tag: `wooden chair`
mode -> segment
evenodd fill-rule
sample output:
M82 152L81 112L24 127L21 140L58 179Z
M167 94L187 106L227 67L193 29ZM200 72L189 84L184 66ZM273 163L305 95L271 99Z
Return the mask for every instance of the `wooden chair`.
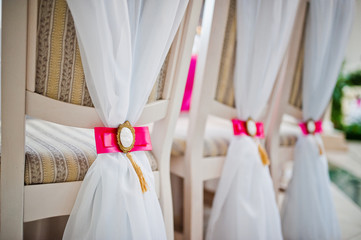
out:
M230 138L233 134L231 119L237 116L235 106L233 84L233 76L235 61L236 33L236 0L220 1L207 1L204 9L200 50L198 58L189 119L179 120L186 123L181 126L176 126L180 129L188 129L187 135L181 136L176 133L172 149L171 168L172 173L184 179L184 218L183 223L184 239L203 239L203 225L204 181L220 178ZM282 84L282 77L285 71L285 64L283 64L270 101L263 115L263 121L265 125L265 132L267 136L272 120L269 113L278 107L278 99L274 96ZM286 55L284 62L288 61Z
M58 127L62 131L76 131L85 142L89 131L71 128L60 125L84 128L93 128L102 124L92 104L86 85L79 52L73 20L65 0L3 0L2 78L2 134L1 189L1 239L23 239L23 223L56 216L69 215L86 171L95 158L94 154L89 153L89 159L82 159L82 167L71 171L78 171L75 178L68 177L62 178L53 176L62 171L68 171L70 162L79 164L80 158L64 153L65 161L63 168L56 169L48 162L42 162L43 158L39 157L37 172L42 174L39 182L33 181L28 173L37 173L28 167L31 154L40 154L31 152L31 147L26 146L31 140L25 128L33 132L34 126L29 126L29 121L41 125L34 127L43 130L49 139L53 129ZM173 240L173 224L169 161L171 142L180 106L191 53L192 44L201 7L201 1L190 0L186 13L163 66L148 102L139 120L136 125L153 124L152 144L153 148L151 155L155 160L154 173L157 191L163 212L168 238ZM25 115L42 120L25 120ZM51 173L53 178L43 176ZM47 124L43 120L51 122Z

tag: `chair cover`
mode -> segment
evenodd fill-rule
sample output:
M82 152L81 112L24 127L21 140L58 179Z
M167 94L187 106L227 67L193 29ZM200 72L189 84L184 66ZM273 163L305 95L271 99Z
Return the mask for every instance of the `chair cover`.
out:
M250 117L255 120L259 120L269 98L280 67L285 54L292 31L299 1L275 0L264 1L260 0L237 0L237 42L235 74L234 78L236 105L239 120L246 120ZM279 212L276 204L273 186L268 167L263 165L258 152L257 143L250 136L240 135L232 138L214 201L207 233L207 239L282 239Z
M293 177L288 187L282 211L282 221L284 239L341 239L340 231L330 191L327 161L320 135L300 135L296 144L294 158ZM354 0L311 0L307 22L303 76L303 120L307 121L308 119L319 120L322 116L329 102L342 62L352 23ZM323 150L320 156L319 145Z
M87 85L95 107L105 126L110 127L115 127L127 120L133 125L137 122L157 77L185 11L188 0L109 0L105 1L97 0L68 0L68 4L74 18ZM140 167L148 185L148 191L143 194L141 190L138 178L129 160L124 153L116 153L100 154L88 171L83 182L65 230L64 239L166 239L162 214L154 187L154 177L147 158L144 152L132 152L133 158Z

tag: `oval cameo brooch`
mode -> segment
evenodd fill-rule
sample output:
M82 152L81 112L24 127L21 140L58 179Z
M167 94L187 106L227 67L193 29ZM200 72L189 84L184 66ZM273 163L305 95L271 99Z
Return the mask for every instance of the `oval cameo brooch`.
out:
M246 130L249 136L254 137L257 133L257 127L255 121L251 118L249 118L246 122Z
M315 122L311 119L308 120L306 125L308 133L310 134L314 134L316 129L316 127Z
M122 124L119 125L117 131L117 141L118 145L122 152L126 153L130 151L131 151L134 146L135 142L135 131L134 129L129 122L130 121L127 121Z

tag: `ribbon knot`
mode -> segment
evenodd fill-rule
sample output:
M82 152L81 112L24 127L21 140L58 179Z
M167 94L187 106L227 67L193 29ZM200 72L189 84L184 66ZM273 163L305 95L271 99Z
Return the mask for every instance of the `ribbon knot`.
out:
M308 121L299 123L299 125L303 134L306 135L310 135L321 134L323 130L322 129L322 121L320 120L315 122L314 120L310 119ZM323 151L320 143L317 143L319 150L319 154L322 155L323 153Z
M322 133L322 122L321 120L317 121L315 121L311 119L310 119L307 121L299 123L300 129L301 127L302 132L304 135L313 134L318 134Z
M250 117L247 121L243 121L238 119L232 119L234 134L235 135L247 135L252 137L263 138L264 138L264 132L263 123L261 122L256 122L252 119Z
M152 146L148 127L132 127L130 123L127 121L117 127L119 128L114 128L98 127L94 128L96 148L98 154L118 152L126 153L127 158L129 159L138 177L140 183L141 189L143 193L147 191L147 184L141 169L138 164L134 160L130 152L137 151L148 151L152 150Z
M264 132L263 123L261 122L256 122L252 119L250 117L247 121L243 121L238 119L232 119L234 134L235 135L246 135L255 138L264 138ZM262 161L263 165L269 165L270 163L268 155L266 151L260 143L258 141L258 149L260 157Z

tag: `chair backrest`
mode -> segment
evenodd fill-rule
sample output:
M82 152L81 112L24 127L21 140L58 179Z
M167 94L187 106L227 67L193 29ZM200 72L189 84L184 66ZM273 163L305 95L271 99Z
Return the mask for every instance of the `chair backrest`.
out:
M92 101L87 88L79 50L73 18L65 0L30 0L28 19L28 38L26 100L26 114L38 118L65 125L80 127L91 128L97 126L103 126L95 111ZM169 107L169 101L174 95L168 94L171 90L174 73L177 69L174 65L178 54L173 44L164 62L162 67L142 115L136 125L148 124L159 120L165 117ZM174 41L178 41L183 37L179 33Z
M237 116L235 105L235 99L233 81L235 65L235 53L237 41L236 38L236 0L227 0L225 1L213 1L213 3L206 6L203 21L200 51L197 63L195 82L192 98L192 104L190 114L191 119L196 119L196 121L190 121L189 134L194 135L204 135L205 123L208 115L212 115L229 120ZM269 128L269 113L272 111L275 104L272 102L274 98L271 97L267 107L265 109L261 120L265 123L266 135ZM194 136L194 142L202 140ZM277 91L273 91L273 96ZM200 148L199 155L202 152Z
M215 100L221 103L231 107L235 107L234 85L233 81L234 77L234 72L236 52L236 1L231 1L230 4L224 37L223 44L221 59L219 70L218 80L215 98Z
M305 36L307 18L308 14L309 3L307 2L305 5L305 12L303 18L299 19L302 29L302 34L298 40L299 43L296 54L297 55L296 60L295 66L289 63L289 66L291 66L292 75L285 80L290 83L288 83L286 94L288 98L284 100L284 113L290 115L298 120L302 120L302 85L304 58Z
M38 7L38 12L37 16L38 20L36 39L36 62L35 85L35 93L57 100L78 105L93 107L92 100L88 92L81 60L79 46L77 40L75 27L73 18L65 0L55 1L48 1L40 0ZM149 98L149 103L161 99L166 77L168 62L169 58L166 58L157 80ZM27 87L33 89L32 85Z

